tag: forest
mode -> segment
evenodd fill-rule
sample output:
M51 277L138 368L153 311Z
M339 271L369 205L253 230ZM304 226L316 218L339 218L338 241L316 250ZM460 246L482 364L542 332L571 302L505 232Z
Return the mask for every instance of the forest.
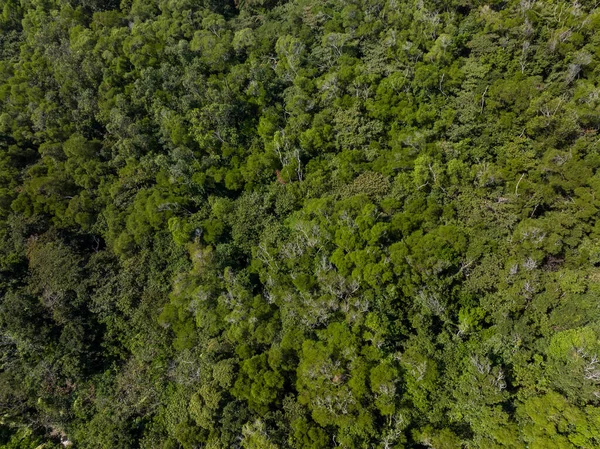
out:
M600 441L600 2L589 0L0 0L0 449L478 449L595 449Z

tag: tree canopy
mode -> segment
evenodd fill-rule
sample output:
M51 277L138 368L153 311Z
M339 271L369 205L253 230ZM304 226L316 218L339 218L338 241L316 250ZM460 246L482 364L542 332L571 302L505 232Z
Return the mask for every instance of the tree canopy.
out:
M465 0L0 0L0 449L152 449L241 448L245 449L600 448L600 7L596 1Z

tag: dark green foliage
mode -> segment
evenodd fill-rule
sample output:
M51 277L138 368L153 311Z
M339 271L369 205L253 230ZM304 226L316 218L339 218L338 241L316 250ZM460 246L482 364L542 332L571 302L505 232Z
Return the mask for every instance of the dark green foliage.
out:
M600 448L600 64L600 10L595 2L533 1L261 0L0 0L0 448L160 449L235 448L257 449L390 448Z

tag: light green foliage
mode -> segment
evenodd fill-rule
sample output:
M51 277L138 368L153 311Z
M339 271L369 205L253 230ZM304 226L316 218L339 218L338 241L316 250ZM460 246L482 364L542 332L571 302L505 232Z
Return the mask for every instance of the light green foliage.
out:
M553 391L545 395L528 399L517 411L524 423L523 429L525 441L529 442L529 447L540 448L550 446L560 448L583 447L592 447L598 443L598 413L595 407L587 407L583 409L579 409L569 404L565 398Z

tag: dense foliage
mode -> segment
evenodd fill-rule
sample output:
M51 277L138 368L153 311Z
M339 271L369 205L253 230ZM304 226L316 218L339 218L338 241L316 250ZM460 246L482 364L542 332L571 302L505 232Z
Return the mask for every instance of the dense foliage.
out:
M0 0L0 448L60 448L61 441L78 449L320 448L598 448L600 441L600 9L597 1L473 0L121 0Z

